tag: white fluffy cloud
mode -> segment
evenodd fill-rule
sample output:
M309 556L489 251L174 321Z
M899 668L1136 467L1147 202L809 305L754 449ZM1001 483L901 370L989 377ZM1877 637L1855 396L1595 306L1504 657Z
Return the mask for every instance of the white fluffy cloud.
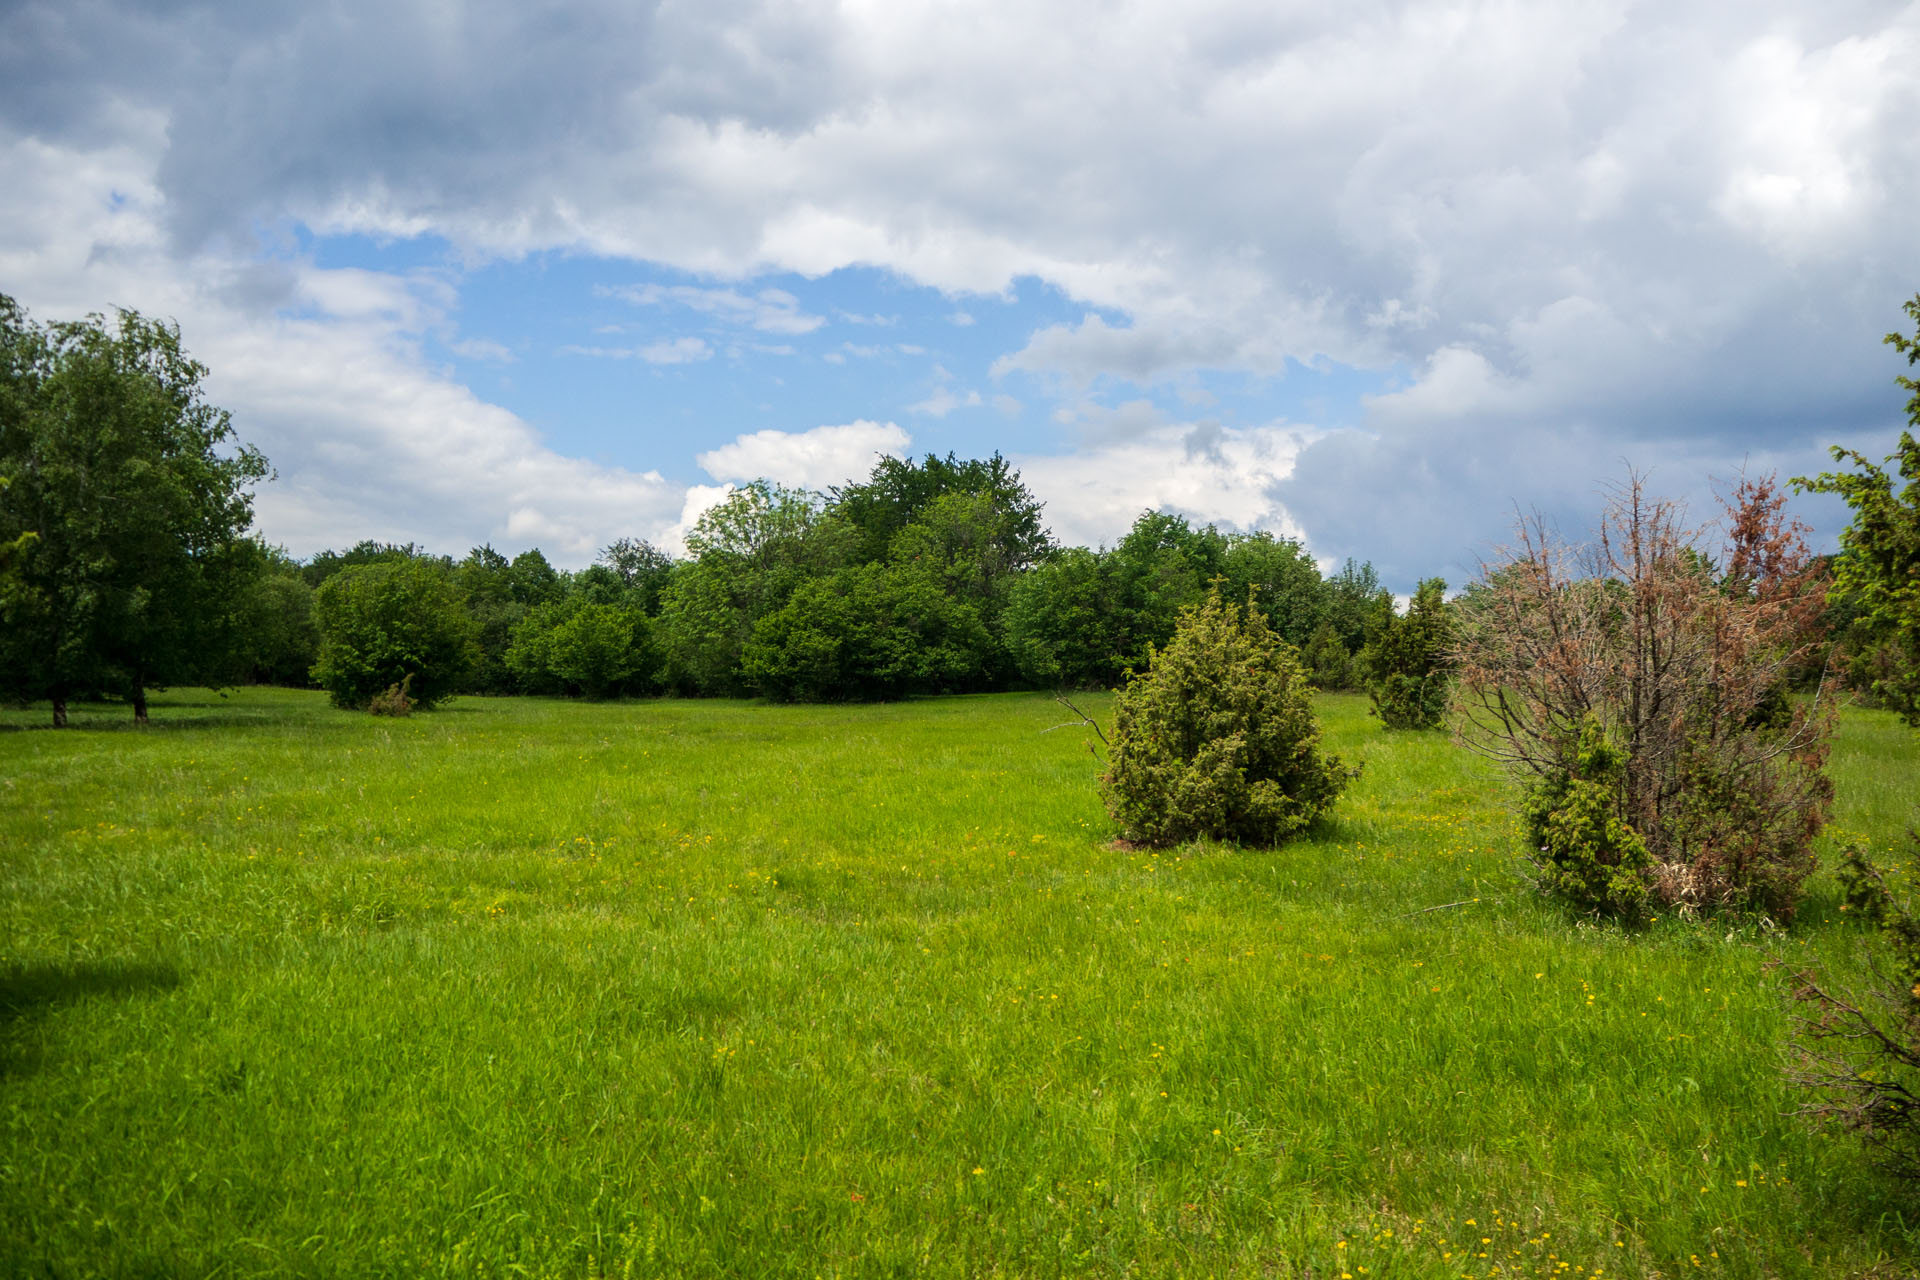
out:
M1013 458L1028 485L1045 504L1046 521L1056 536L1071 544L1112 543L1143 511L1165 509L1181 513L1196 523L1214 523L1246 530L1261 529L1298 538L1304 534L1273 498L1275 488L1291 474L1296 457L1313 432L1284 425L1237 429L1210 424L1163 424L1128 438L1102 443L1071 455L1032 455Z
M769 430L740 435L731 443L697 455L698 464L716 480L738 482L764 478L784 485L818 490L868 476L879 456L903 457L912 437L896 424L862 420L850 424L823 426L800 432Z
M422 328L445 322L446 283L432 275L407 278L293 263L258 264L210 252L181 257L171 250L158 220L164 205L141 149L116 146L79 152L16 136L0 138L0 170L20 180L0 185L0 280L40 315L60 318L115 302L179 319L194 355L210 367L209 394L233 414L238 433L272 459L280 478L262 489L255 504L262 530L300 556L364 536L457 551L488 538L513 548L539 544L562 565L586 564L600 545L623 533L648 536L667 526L682 503L682 490L658 475L566 457L546 447L527 423L423 365L414 338Z

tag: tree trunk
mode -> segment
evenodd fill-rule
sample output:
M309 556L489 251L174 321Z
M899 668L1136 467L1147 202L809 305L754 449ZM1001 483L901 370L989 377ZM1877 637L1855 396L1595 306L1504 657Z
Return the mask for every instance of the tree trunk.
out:
M66 700L60 696L55 696L52 700L52 706L53 728L66 728L68 723Z
M135 719L137 724L147 724L149 720L147 696L144 685L136 678L132 693L132 699Z

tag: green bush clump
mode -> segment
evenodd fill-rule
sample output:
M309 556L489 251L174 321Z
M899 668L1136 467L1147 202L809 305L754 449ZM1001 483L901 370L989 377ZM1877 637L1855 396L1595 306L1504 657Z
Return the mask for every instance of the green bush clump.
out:
M911 568L868 564L800 584L784 606L760 619L743 651L742 668L750 684L763 695L780 701L867 701L899 698L915 692L951 692L977 681L990 639L975 607L950 595L933 575Z
M479 657L474 627L447 573L431 562L413 558L356 565L334 574L315 592L314 617L320 636L319 656L311 674L339 708L362 710L389 688L406 682L416 706L427 710L457 691Z
M1103 798L1126 839L1144 845L1166 845L1206 836L1253 845L1273 846L1297 834L1328 808L1358 771L1319 748L1319 727L1311 706L1309 683L1293 647L1280 641L1260 612L1223 603L1216 586L1201 605L1186 608L1166 649L1149 651L1149 671L1132 677L1116 698L1109 766L1100 781Z
M1589 715L1582 723L1570 768L1530 787L1521 810L1523 822L1542 890L1581 909L1635 919L1644 912L1649 898L1648 872L1654 862L1643 839L1621 816L1626 754L1608 739L1597 719Z
M1328 692L1345 692L1359 688L1362 680L1358 660L1350 652L1331 623L1322 622L1312 633L1302 654L1302 660L1315 687Z

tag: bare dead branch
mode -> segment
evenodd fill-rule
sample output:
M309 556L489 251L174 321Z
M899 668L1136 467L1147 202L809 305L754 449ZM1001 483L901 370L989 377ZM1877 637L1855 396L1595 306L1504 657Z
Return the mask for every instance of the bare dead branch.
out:
M1062 723L1041 731L1043 733L1049 733L1063 728L1080 727L1090 728L1099 739L1103 747L1111 749L1107 739L1097 722L1063 694L1056 693L1054 700L1073 712L1077 718L1072 721Z

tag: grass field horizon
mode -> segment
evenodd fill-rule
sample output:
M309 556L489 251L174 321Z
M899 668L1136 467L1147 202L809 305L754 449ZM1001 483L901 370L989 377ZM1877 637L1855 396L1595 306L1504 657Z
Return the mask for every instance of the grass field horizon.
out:
M1117 850L1082 734L1044 694L831 707L674 700L603 704L472 697L403 721L336 712L315 692L160 693L144 730L123 706L76 706L70 731L43 731L44 711L0 710L0 1089L0 1273L27 1275L1260 1275L1334 1277L1589 1275L1843 1276L1908 1273L1920 1258L1911 1194L1870 1167L1854 1142L1810 1131L1779 1074L1790 1015L1772 959L1860 979L1874 935L1846 917L1825 869L1792 927L1666 919L1634 932L1571 918L1525 886L1499 773L1437 733L1384 733L1357 696L1318 697L1328 746L1366 769L1325 823L1283 849ZM1847 710L1833 756L1838 802L1822 858L1851 836L1887 850L1909 822L1920 738L1887 713Z

